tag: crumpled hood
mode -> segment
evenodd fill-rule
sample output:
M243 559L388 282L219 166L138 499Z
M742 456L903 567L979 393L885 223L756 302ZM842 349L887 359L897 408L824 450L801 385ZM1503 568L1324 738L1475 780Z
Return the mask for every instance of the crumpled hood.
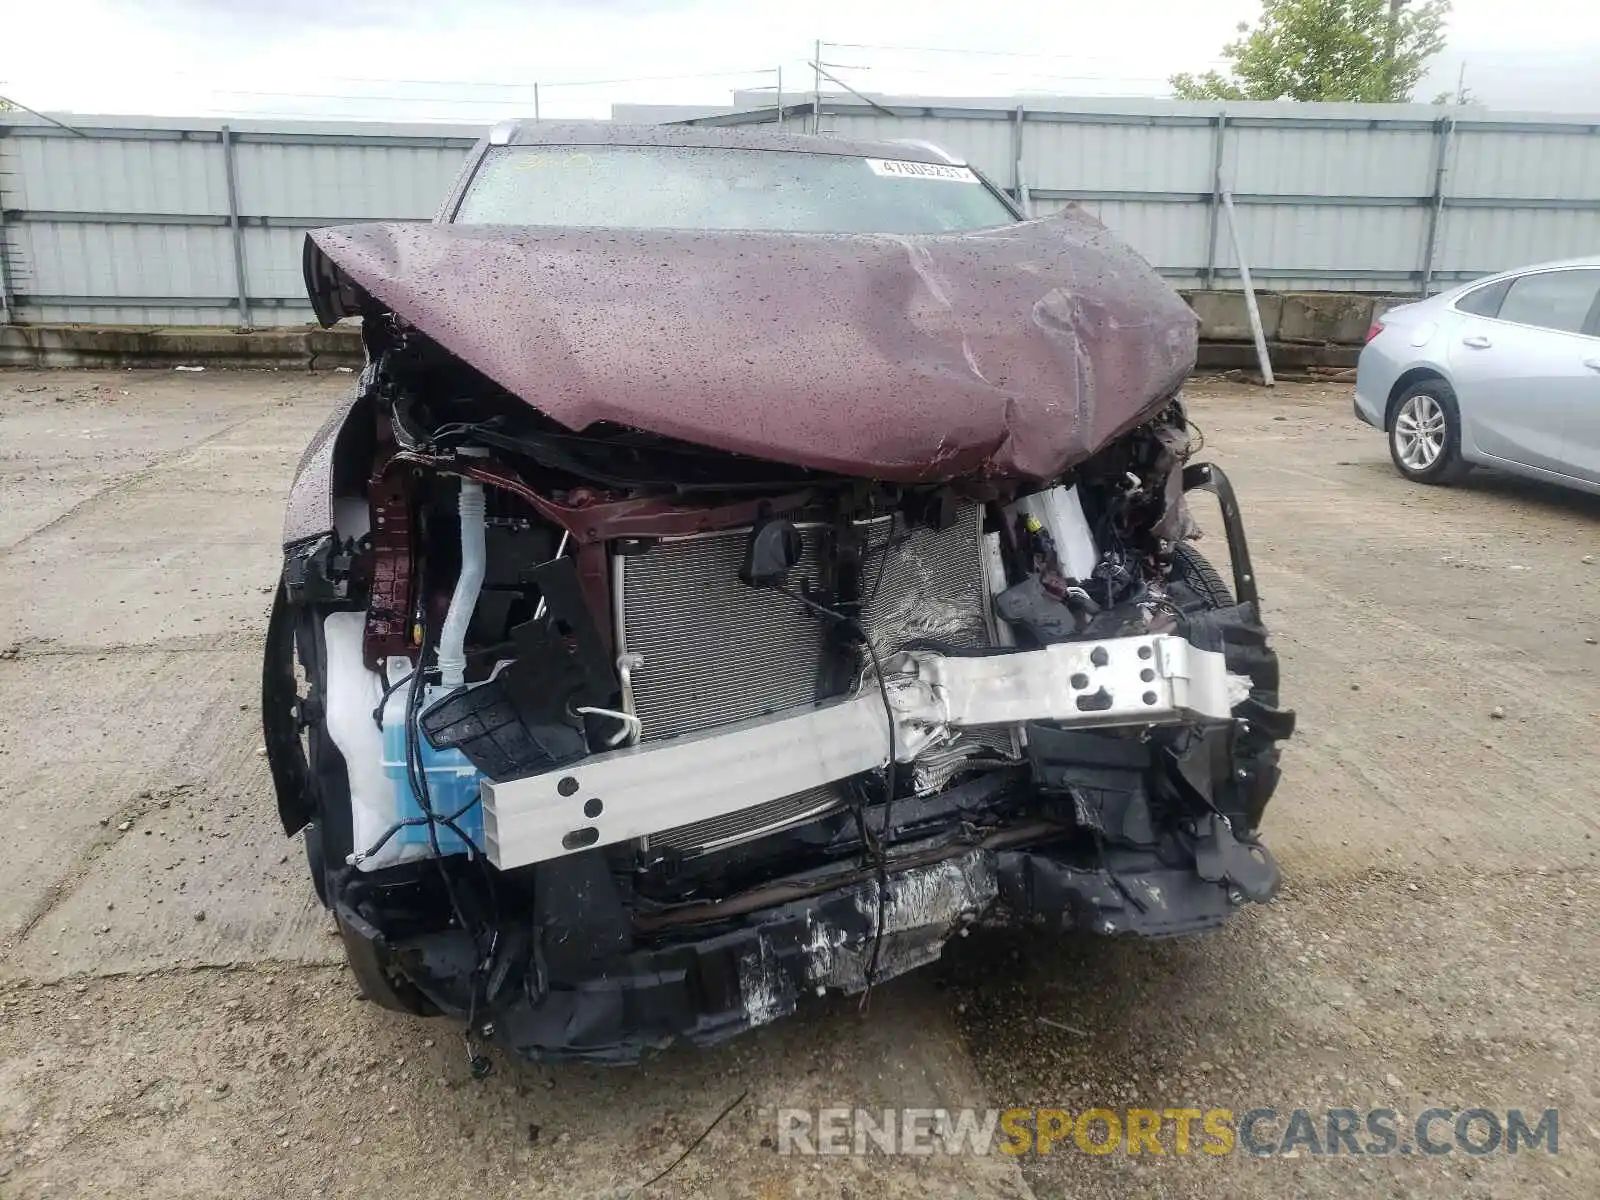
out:
M308 234L304 267L313 303L323 324L361 312L368 296L516 395L573 431L607 421L710 447L821 470L905 482L988 476L1052 479L1143 418L1175 391L1195 363L1196 319L1184 303L1137 254L1080 209L995 229L932 235L845 235L386 224L331 227Z

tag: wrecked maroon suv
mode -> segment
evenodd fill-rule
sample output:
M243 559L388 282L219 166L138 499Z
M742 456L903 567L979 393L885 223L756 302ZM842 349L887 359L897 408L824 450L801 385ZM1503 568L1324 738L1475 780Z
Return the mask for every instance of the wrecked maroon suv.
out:
M464 1018L469 1037L539 1058L627 1059L679 1037L708 1044L791 1012L805 993L856 992L930 961L966 926L1003 917L1065 932L1164 935L1208 929L1279 886L1256 829L1279 776L1277 743L1290 734L1234 496L1220 470L1198 462L1178 390L1194 363L1195 318L1140 258L1078 209L1028 221L979 174L930 148L712 129L534 124L502 127L475 150L438 223L319 229L306 242L307 286L323 323L359 316L369 364L301 461L287 511L284 568L266 646L263 720L283 822L304 833L313 879L366 996L389 1008ZM1233 589L1196 550L1187 493L1217 494Z

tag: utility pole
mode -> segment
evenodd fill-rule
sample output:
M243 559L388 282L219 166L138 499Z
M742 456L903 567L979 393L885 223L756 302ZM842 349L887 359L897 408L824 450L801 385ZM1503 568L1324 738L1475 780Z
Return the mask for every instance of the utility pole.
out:
M784 107L782 73L781 63L776 70L776 125L781 131L784 121Z

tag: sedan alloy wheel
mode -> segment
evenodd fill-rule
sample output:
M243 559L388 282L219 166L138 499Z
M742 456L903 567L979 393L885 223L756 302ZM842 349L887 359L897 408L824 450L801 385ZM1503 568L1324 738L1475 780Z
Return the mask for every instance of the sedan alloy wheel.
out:
M1435 397L1426 393L1416 393L1404 402L1395 418L1393 435L1397 454L1405 465L1416 471L1426 471L1437 462L1444 449L1447 433L1447 417Z

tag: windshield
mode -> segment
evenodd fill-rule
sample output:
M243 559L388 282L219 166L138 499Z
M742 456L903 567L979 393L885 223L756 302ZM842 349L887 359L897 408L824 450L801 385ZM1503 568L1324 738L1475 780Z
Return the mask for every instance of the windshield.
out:
M726 148L612 146L541 146L492 149L477 171L454 218L456 223L675 229L859 233L932 233L1000 225L1017 219L970 168L838 155Z

